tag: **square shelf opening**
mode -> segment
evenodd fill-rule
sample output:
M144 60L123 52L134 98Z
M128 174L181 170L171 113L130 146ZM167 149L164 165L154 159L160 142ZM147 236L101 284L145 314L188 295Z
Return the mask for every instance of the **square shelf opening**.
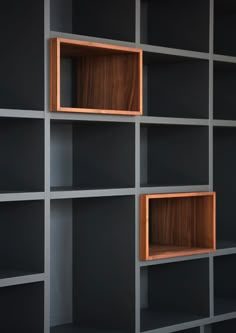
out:
M209 316L209 263L207 259L196 260L150 266L141 269L141 332L147 331L198 320Z
M234 39L234 35L233 33L236 29L236 4L234 0L225 0L223 1L219 0L215 0L214 3L214 53L231 56L236 56L236 47Z
M0 14L0 35L3 48L1 54L0 71L1 75L0 86L0 109L38 110L44 110L44 5L43 1L38 1L34 2L30 0L24 0L24 2L13 0L2 4Z
M144 52L144 69L143 74L144 82L143 86L144 96L144 115L150 116L169 117L194 118L208 118L209 112L209 61L183 57Z
M134 333L135 302L135 199L132 195L131 196L111 197L64 200L56 200L51 202L51 327L51 333L72 332L109 332L113 333L128 332Z
M107 0L99 0L101 1L93 0L88 1L86 0L50 0L51 6L50 10L51 16L51 30L88 36L133 42L135 41L135 0L121 0L118 2Z
M119 188L134 187L135 177L134 171L135 155L134 149L135 143L135 131L134 124L102 122L61 122L53 121L51 124L51 186L52 190L94 189Z
M236 312L236 288L235 284L236 276L236 270L235 266L236 260L236 255L226 255L224 256L218 256L214 258L214 307L215 315L219 315L225 313Z
M12 118L1 118L0 125L0 151L1 155L0 172L0 193L17 192L32 192L43 191L44 187L44 124L43 120Z
M236 120L236 111L235 113L236 105L236 101L234 88L236 84L236 64L230 63L218 62L214 62L214 118L217 119L232 120Z
M142 195L140 197L140 260L151 260L198 254L210 252L215 250L215 193L209 192L198 192L194 193L181 193Z
M0 207L0 279L4 278L28 275L44 272L44 205L43 201L26 201L24 202L1 202Z
M236 321L235 319L230 319L232 320L227 320L219 322L209 325L207 325L205 329L205 333L235 333Z
M231 248L236 247L236 226L235 222L236 216L236 212L234 208L236 192L236 177L235 173L236 165L236 157L231 153L235 151L236 139L236 128L224 127L215 127L213 132L214 138L214 173L214 189L217 194L217 225L216 229L217 233L217 249L226 248Z
M145 124L141 126L141 182L141 187L168 186L203 185L208 185L209 181L208 154L209 149L208 145L209 135L207 126L163 125L149 125Z
M141 43L180 49L207 52L209 51L209 1L207 0L192 1L186 0L179 0L175 1L171 0L141 0Z
M50 68L51 84L50 111L54 111L115 114L132 115L138 115L142 114L142 50L138 49L125 47L66 39L55 38L51 40L51 64Z
M43 282L37 282L39 283L34 283L15 286L0 288L0 308L1 314L0 327L0 331L6 333L22 332L27 333L44 333L44 286Z

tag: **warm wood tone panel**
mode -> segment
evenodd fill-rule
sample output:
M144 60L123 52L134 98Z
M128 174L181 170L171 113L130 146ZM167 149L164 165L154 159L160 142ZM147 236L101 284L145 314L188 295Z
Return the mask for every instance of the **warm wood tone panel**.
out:
M157 259L202 253L214 251L216 247L215 238L215 193L211 192L209 193L191 193L155 195L145 195L141 196L140 235L140 256L142 260L146 260ZM145 233L142 232L145 227ZM146 203L144 207L143 202Z
M51 54L50 58L51 68L51 88L50 111L72 112L95 113L130 115L142 115L142 50L134 48L122 47L111 45L70 40L57 38L51 40ZM63 80L60 74L61 70L60 60L64 58L70 59L77 63L76 80L74 90L76 97L76 106L62 106L60 101L61 89L60 80Z

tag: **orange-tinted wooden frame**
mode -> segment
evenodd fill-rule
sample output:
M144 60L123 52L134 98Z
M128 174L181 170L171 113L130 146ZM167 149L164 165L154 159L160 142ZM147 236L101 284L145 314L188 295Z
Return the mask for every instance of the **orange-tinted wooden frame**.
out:
M141 49L104 44L74 40L59 38L52 38L50 41L50 111L96 113L124 115L142 115L142 51ZM69 107L61 106L61 96L60 92L61 82L61 57L70 57L77 60L77 80L79 83L76 89L78 107Z
M211 252L216 250L216 196L215 192L198 192L194 193L153 194L140 196L140 260L150 260L192 255Z

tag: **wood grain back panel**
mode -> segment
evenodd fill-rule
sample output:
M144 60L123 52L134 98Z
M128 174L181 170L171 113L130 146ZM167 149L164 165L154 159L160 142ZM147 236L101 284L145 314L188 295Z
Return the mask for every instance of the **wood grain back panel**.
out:
M85 108L91 108L101 109L139 111L139 76L138 67L139 58L137 54L133 53L124 53L122 54L116 54L97 56L84 56L78 58L77 83L77 101L78 107Z

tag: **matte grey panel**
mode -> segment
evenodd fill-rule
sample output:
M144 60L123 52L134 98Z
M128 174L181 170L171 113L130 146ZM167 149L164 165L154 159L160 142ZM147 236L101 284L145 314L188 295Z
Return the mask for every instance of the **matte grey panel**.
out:
M35 273L40 273L44 271L44 206L43 201L31 201L27 202L22 202L0 203L0 278L28 275Z
M51 183L51 187L58 186L56 187L67 186L72 186L72 180L73 176L72 174L73 170L72 159L73 149L72 130L72 126L70 123L66 124L62 124L58 123L57 126L52 126L51 132L51 136L50 141L51 139L50 148L51 150L50 155Z
M50 275L50 297L51 306L50 317L50 322L51 326L54 326L72 322L72 269L73 271L72 262L72 200L64 200L62 201L55 201L51 202L51 215L50 232L51 236L50 245L50 260L51 264Z
M14 333L18 332L31 333L44 333L44 299L43 294L44 284L41 282L35 283L16 286L0 288L0 310L1 314L0 327L0 331L6 333Z
M0 192L11 192L40 191L44 189L44 141L43 120L27 119L1 118L0 121L0 151L1 155L0 172Z
M203 0L197 1L181 0L177 1L169 0L142 0L142 4L141 11L142 15L148 18L142 18L141 23L142 24L141 29L144 30L141 36L144 43L170 47L184 49L208 52L209 48L209 1Z
M141 147L141 160L146 158L146 149L147 149L148 169L148 184L145 183L145 173L146 173L143 162L141 162L141 182L142 186L174 186L197 185L201 185L208 184L208 138L208 128L196 126L173 126L143 125L141 128L141 139L144 143L145 137L147 134L147 148L145 146Z
M153 53L144 53L144 69L146 69L147 77L146 88L144 84L144 93L146 92L147 96L144 95L144 100L147 99L147 109L144 109L144 114L151 116L171 117L192 118L208 118L209 96L209 63L205 61L166 55L160 55Z
M0 108L19 109L40 110L44 110L44 1L38 1L24 0L20 1L14 0L12 1L5 1L1 3L0 20L0 34L2 45L0 68L1 77L0 90Z

